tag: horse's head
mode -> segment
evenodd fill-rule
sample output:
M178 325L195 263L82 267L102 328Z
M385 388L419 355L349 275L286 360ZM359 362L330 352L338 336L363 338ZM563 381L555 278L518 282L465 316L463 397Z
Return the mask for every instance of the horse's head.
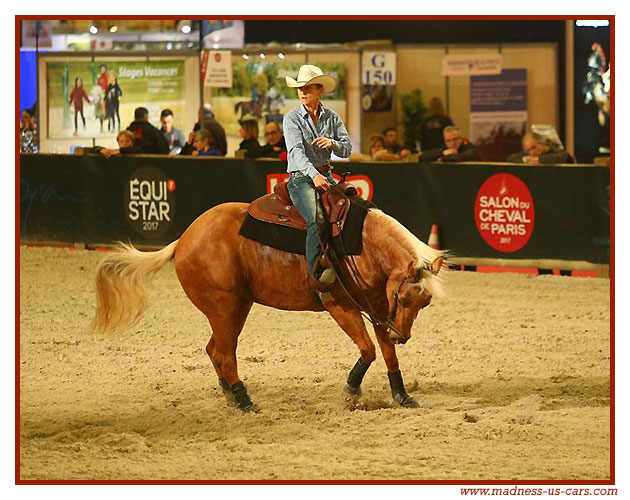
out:
M390 340L395 344L405 344L411 336L411 329L419 311L429 305L436 290L435 281L444 261L444 256L440 256L429 265L418 266L412 262L403 273L393 273L388 280L386 288L388 297L389 309L388 323Z

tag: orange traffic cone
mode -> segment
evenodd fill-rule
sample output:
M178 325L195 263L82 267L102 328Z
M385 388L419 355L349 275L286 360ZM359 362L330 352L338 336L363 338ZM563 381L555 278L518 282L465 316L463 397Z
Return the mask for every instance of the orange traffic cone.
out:
M438 226L435 224L433 224L431 230L430 235L428 241L428 246L434 249L435 249L439 250L440 248L438 232Z

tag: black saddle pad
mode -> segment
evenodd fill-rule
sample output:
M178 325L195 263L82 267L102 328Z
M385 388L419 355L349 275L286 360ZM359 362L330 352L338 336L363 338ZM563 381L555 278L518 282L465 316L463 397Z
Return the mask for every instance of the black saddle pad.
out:
M239 232L240 235L276 249L296 254L305 255L306 230L299 229L261 221L247 214ZM352 200L345 226L339 235L333 239L333 248L337 255L357 255L361 253L362 247L362 233L363 223L369 208L376 207L373 203L362 200L358 201Z

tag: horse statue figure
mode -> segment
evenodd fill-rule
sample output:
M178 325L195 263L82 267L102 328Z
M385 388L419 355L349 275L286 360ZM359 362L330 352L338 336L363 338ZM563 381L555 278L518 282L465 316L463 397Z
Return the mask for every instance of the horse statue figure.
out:
M92 88L91 93L91 101L93 105L94 109L94 118L100 122L100 132L103 133L103 122L105 121L106 117L104 94L103 88L97 85Z
M265 102L265 96L261 94L253 101L241 101L236 103L234 107L234 113L237 114L240 108L241 114L239 120L242 120L245 115L251 115L255 116L260 119L262 118L262 113Z
M119 252L111 253L99 265L96 273L97 307L91 326L92 331L121 332L133 326L142 316L147 306L144 281L172 260L182 289L195 306L208 318L212 332L205 349L215 369L219 383L228 401L245 412L258 410L238 374L236 353L238 338L253 303L290 311L327 311L358 348L360 357L348 375L345 391L354 397L359 397L361 383L367 370L376 357L376 350L362 317L363 311L368 311L386 366L394 402L403 407L418 407L417 403L405 390L395 346L406 343L411 336L412 326L420 310L428 306L433 297L443 295L443 277L438 275L446 255L442 252L431 248L419 240L398 221L375 208L368 208L360 231L363 241L360 252L351 259L360 279L349 286L348 296L335 284L326 300L313 293L308 281L306 259L300 255L277 250L240 235L239 230L248 214L248 204L231 202L215 206L197 218L176 241L156 252L142 252L129 245L119 244Z

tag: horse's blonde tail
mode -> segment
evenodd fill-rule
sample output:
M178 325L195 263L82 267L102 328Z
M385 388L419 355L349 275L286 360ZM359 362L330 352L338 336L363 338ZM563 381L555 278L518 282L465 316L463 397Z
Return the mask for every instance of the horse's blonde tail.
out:
M121 243L117 246L120 252L110 254L98 265L96 275L96 294L97 304L95 316L90 325L90 331L94 332L119 333L131 327L141 319L147 307L147 299L144 287L144 281L168 263L174 255L178 239L161 250L153 252L141 252L132 246Z

